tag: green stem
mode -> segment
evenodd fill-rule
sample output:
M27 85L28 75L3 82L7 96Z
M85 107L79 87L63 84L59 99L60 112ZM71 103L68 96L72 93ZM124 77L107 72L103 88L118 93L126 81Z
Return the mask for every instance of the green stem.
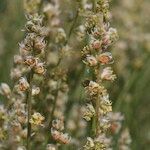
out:
M77 10L75 18L71 27L68 35L68 40L70 38L73 30L76 24L78 16L79 16L79 11Z
M28 113L27 128L27 150L30 150L31 149L30 145L31 137L31 127L30 120L31 116L32 104L32 82L33 76L33 72L32 70L29 74L28 82L30 85L30 87L27 94L27 105Z
M96 12L96 0L92 0L93 6L93 12Z

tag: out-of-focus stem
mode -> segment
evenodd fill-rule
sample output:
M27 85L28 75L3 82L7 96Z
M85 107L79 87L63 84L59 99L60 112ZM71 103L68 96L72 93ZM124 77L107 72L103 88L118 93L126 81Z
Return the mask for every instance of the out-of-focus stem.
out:
M96 12L96 0L92 0L93 6L93 12Z
M75 18L71 27L68 35L68 40L70 38L73 30L76 24L79 13L79 11L77 10Z

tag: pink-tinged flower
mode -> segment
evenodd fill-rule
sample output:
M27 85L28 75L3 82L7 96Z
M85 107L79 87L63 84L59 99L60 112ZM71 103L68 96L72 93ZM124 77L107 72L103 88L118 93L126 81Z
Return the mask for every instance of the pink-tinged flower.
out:
M92 47L97 50L99 50L101 47L101 41L97 40L96 40L92 43Z
M104 68L101 74L101 79L106 80L114 81L116 79L116 75L112 73L114 72L113 71L111 67L108 67Z
M109 64L113 63L113 59L111 53L107 52L100 54L97 58L97 59L102 65Z

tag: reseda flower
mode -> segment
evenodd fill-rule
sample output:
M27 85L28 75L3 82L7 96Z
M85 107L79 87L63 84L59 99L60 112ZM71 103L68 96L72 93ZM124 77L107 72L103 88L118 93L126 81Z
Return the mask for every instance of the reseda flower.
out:
M122 150L129 150L130 148L129 147L132 141L131 140L130 134L128 129L127 128L123 130L121 134L121 136L118 141L119 145L119 149Z
M25 91L29 88L29 84L25 78L23 77L22 76L19 80L19 85L18 86L19 90L24 92Z
M37 59L32 56L26 56L25 60L24 61L25 64L31 67L34 67L37 63Z
M71 137L67 134L69 133L61 133L60 137L59 138L60 143L67 144L69 144L71 139Z
M11 129L14 134L15 134L19 133L22 129L21 124L19 122L15 121L14 120L11 124Z
M42 123L44 120L45 119L40 113L36 112L35 112L32 116L30 120L30 123L33 125L38 125L36 126L43 125Z
M109 64L113 63L113 59L111 53L107 52L100 54L97 58L98 60L102 65Z
M89 150L94 149L95 143L94 145L94 141L91 137L87 137L87 141L84 147L84 150Z
M56 150L56 146L53 144L48 144L46 148L46 150Z
M112 111L112 102L109 100L103 100L99 103L101 104L100 107L100 112L103 114L107 114L107 113Z
M46 70L45 71L44 64L45 63L37 63L35 67L34 68L35 73L40 74L44 74Z
M63 133L62 130L64 130L64 124L63 119L55 119L57 120L53 120L52 125L51 132L51 136L52 134L53 139L63 144L67 144L70 143L71 137L67 134L69 133Z
M85 108L83 110L83 118L88 121L92 120L91 119L95 114L95 110L93 106L94 105L88 104L87 104Z
M59 142L64 144L68 144L70 142L71 138L67 133L63 133L54 129L51 129L51 132L53 139Z
M86 60L87 60L87 64L90 66L96 66L97 65L97 61L95 57L90 55L87 55ZM85 61L85 63L86 63L86 62Z
M52 121L52 127L56 129L56 130L60 130L60 131L64 130L64 123L62 119L56 119Z
M20 64L24 61L23 60L22 56L19 55L15 55L14 58L14 63L16 64Z
M63 42L65 42L66 38L66 34L63 28L59 28L57 31L56 39L56 43Z
M27 149L23 146L20 146L16 149L19 150L25 150Z
M41 0L24 0L24 7L28 14L29 13L34 13L38 11L38 7L40 6Z
M113 134L115 134L119 133L120 130L122 126L122 124L121 124L124 119L124 116L119 112L111 112L107 115L110 119L111 124L110 129Z
M101 79L106 80L114 81L116 79L116 75L112 73L114 72L113 71L111 67L108 67L104 68L101 74Z
M40 54L44 49L46 46L46 42L44 41L44 37L41 37L39 36L35 38L34 41L34 50L36 54Z
M88 86L84 88L86 89L86 91L90 96L94 96L98 94L99 93L101 93L104 89L104 87L99 85L99 84L93 81L90 81Z
M106 48L117 40L118 38L117 30L114 28L109 28L109 29L105 34L102 40L102 45Z
M97 40L96 40L92 43L92 47L97 50L100 50L101 46L101 41Z
M22 70L19 68L13 68L11 71L11 75L10 73L11 79L17 79L21 77L22 75Z
M38 95L40 92L40 88L38 87L33 87L32 90L32 96Z

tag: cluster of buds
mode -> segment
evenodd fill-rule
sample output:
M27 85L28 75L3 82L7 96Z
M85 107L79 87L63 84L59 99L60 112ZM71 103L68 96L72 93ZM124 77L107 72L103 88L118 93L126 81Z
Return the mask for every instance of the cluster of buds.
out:
M27 109L29 106L29 102L28 105L26 103L30 97L31 106L33 102L32 100L33 100L32 96L36 96L40 93L40 89L37 85L31 84L32 80L35 80L35 74L38 78L43 77L46 71L45 66L44 59L43 57L45 53L44 48L45 50L46 44L45 39L47 30L46 29L43 25L43 18L41 17L36 14L34 15L29 15L27 18L27 22L25 26L26 35L24 40L19 44L19 47L20 53L14 57L14 68L12 69L11 76L14 80L14 84L15 84L12 90L10 88L7 84L3 83L1 84L0 89L0 93L10 99L10 100L8 104L9 111L8 109L7 115L8 119L5 124L5 127L8 131L8 137L7 144L6 144L9 150L9 143L14 143L14 148L12 149L22 149L18 147L21 146L19 143L23 143L27 138L27 128L30 123L32 127L39 126L43 125L44 117L39 113L35 113L31 116L29 118L29 108L27 113ZM35 1L37 4L41 1ZM3 136L5 132L2 130ZM7 128L8 125L8 130Z
M110 127L110 123L111 123L108 116L107 116L112 110L112 103L109 99L109 95L106 88L105 89L104 82L107 81L113 81L116 79L116 75L114 74L112 69L109 65L113 64L114 60L111 53L107 50L109 46L113 44L117 39L118 38L116 29L110 27L109 24L108 20L110 16L109 9L109 1L100 0L94 3L93 4L93 10L85 11L84 15L82 16L86 16L86 20L84 28L85 28L86 36L88 33L89 39L89 40L88 44L84 47L82 51L83 61L87 66L93 75L93 81L90 80L86 81L86 85L84 85L86 93L91 101L91 104L88 104L86 108L85 114L84 112L84 118L88 121L92 119L90 118L96 118L91 120L97 120L92 122L93 126L96 128L94 132L94 138L88 138L86 145L84 147L85 150L104 149L108 149L110 145L110 140L105 136L107 131ZM94 74L93 72L94 69Z
M65 133L61 132L64 130L64 125L63 120L56 119L58 120L53 120L52 124L51 133L52 136L55 141L56 139L56 141L61 143L64 144L69 144L71 139L71 137L67 134L69 133Z

